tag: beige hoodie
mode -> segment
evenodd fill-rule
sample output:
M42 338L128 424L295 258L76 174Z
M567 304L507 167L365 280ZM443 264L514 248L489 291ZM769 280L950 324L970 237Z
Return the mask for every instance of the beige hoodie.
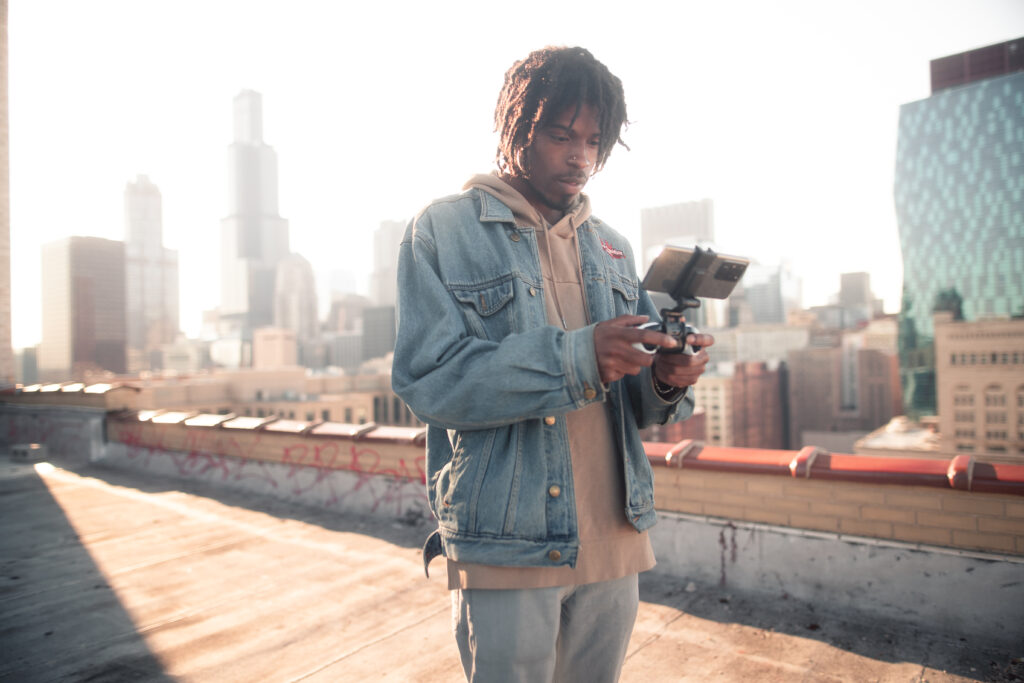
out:
M626 518L623 474L606 402L598 402L566 415L580 543L577 567L529 568L487 566L448 561L449 588L529 588L584 584L614 579L649 569L656 564L646 531L639 534ZM497 197L512 210L517 226L535 228L544 286L544 298L549 324L575 330L590 324L585 298L576 230L590 215L590 201L584 194L579 203L553 226L549 226L537 210L517 191L493 173L471 177L465 188L476 187Z

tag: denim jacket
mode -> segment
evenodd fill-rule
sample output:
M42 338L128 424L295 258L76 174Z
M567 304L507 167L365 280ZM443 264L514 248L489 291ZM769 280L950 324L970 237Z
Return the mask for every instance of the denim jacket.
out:
M624 514L639 531L655 524L652 473L637 429L689 417L693 408L692 389L670 403L654 392L650 370L602 386L594 348L594 324L570 332L548 324L537 241L533 228L516 228L511 210L494 196L475 188L434 202L410 223L399 249L399 322L392 374L394 391L428 427L426 474L429 505L440 526L423 547L425 565L439 553L458 561L495 565L530 566L576 565L578 528L565 414L595 401L610 401L615 440L622 458L626 490ZM595 323L627 313L659 317L646 291L640 287L628 241L593 216L577 229L589 319Z

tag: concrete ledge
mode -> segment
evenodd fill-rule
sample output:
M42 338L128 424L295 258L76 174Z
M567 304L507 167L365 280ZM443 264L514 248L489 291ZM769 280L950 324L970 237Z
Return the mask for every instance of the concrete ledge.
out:
M808 531L682 514L659 512L659 522L651 532L658 562L658 570L681 577L778 600L795 599L820 606L821 610L853 611L922 626L938 627L953 634L980 636L1013 650L1024 641L1024 623L1020 610L1024 602L1024 558L941 549L935 547L883 541L847 535Z

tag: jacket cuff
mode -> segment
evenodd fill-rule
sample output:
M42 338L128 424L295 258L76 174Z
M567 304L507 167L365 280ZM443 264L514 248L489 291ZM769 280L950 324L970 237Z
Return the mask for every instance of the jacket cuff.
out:
M581 407L590 403L603 400L606 392L605 388L601 381L594 344L594 324L579 329L565 332L566 337L563 359L569 391L577 407Z

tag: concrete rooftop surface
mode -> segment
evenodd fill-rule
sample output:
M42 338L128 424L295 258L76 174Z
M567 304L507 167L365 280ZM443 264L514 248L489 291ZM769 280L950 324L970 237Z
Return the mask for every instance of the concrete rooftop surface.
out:
M426 521L356 517L98 465L23 464L0 459L0 681L198 681L202 682L381 681L455 682L463 679L453 638L443 561L433 563L431 579L424 578L418 547L430 529ZM622 676L623 682L682 681L1024 681L1023 652L1006 653L977 642L784 599L755 599L653 572L641 576L641 607Z

